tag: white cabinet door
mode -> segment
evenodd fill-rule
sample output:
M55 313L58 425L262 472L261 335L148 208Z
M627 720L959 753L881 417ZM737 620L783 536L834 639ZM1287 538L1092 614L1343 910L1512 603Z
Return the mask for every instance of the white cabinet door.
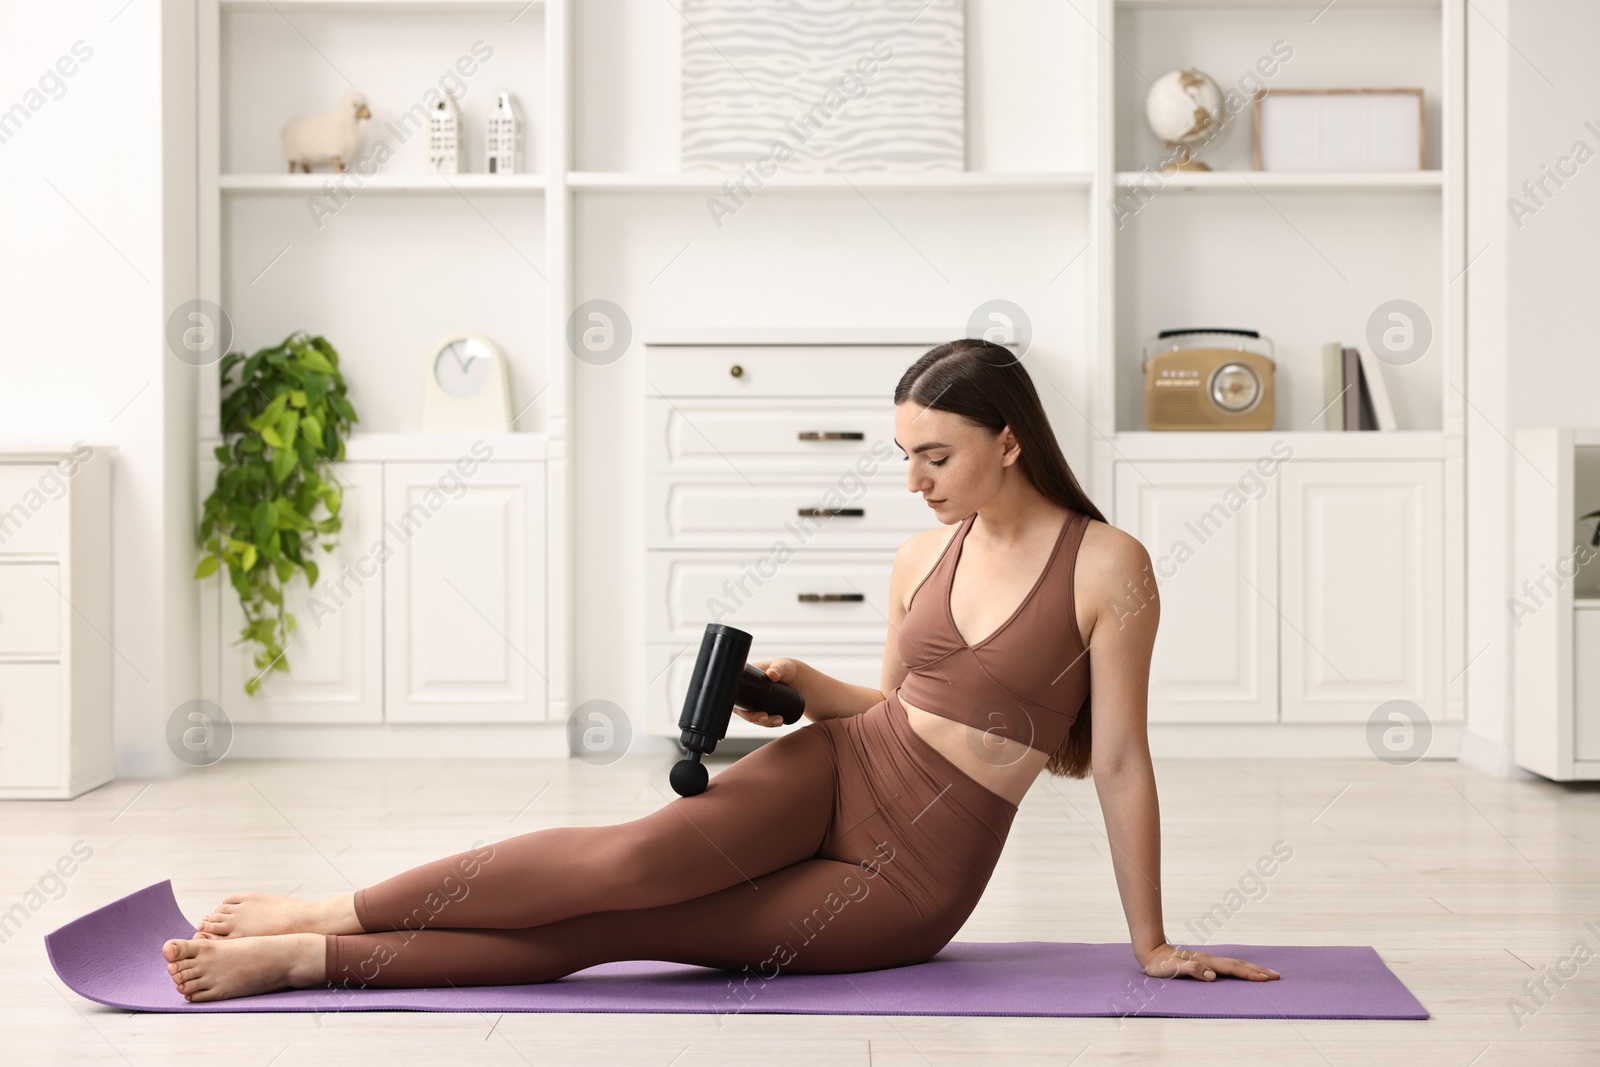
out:
M369 723L383 720L382 627L383 512L381 463L335 463L332 474L341 490L341 529L333 552L322 550L320 539L312 557L320 569L316 588L308 588L303 575L294 576L285 595L285 608L297 621L284 650L290 671L271 670L262 675L262 685L252 697L245 692L245 682L263 672L253 663L258 644L235 645L245 621L237 593L221 571L221 705L234 721L269 723Z
M1161 617L1151 665L1148 718L1152 722L1183 723L1273 722L1278 716L1276 599L1277 595L1276 476L1263 477L1251 464L1220 462L1150 462L1116 463L1114 524L1143 543L1156 571ZM1142 602L1135 589L1125 598L1128 612L1139 610Z
M1442 478L1440 463L1429 461L1321 461L1287 465L1281 473L1283 570L1282 618L1283 722L1364 722L1386 700L1408 699L1436 720L1443 713Z
M1600 760L1600 606L1589 604L1574 609L1572 627L1574 679L1573 694L1574 717L1573 736L1573 758L1580 761Z
M547 719L545 606L544 465L539 463L494 462L474 464L470 472L445 463L385 463L385 535L395 552L385 568L385 721L418 723L537 722Z
M61 667L58 662L44 663L0 663L0 789L11 787L57 787L63 775L62 744Z
M62 567L55 563L17 563L0 561L0 654L11 654L56 657L62 648L62 601L68 590L63 587Z

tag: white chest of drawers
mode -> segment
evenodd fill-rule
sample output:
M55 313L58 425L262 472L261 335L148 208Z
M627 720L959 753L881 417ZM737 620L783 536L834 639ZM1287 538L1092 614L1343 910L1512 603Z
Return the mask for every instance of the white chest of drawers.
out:
M111 712L110 449L76 443L69 447L0 450L0 798L73 798L112 779L115 772Z
M930 522L926 505L906 488L906 464L894 441L894 389L903 372L937 340L890 343L818 344L648 344L645 444L645 599L647 706L643 733L673 737L706 623L719 622L752 633L751 660L791 656L852 684L878 687L888 627L889 578L897 546ZM753 725L734 716L727 736L769 738L782 731Z

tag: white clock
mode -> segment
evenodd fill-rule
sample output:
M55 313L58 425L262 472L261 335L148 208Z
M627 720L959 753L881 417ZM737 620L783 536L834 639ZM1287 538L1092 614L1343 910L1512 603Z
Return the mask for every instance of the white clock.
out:
M505 358L493 342L478 333L460 331L442 340L435 346L428 364L422 418L422 432L510 432L510 405Z

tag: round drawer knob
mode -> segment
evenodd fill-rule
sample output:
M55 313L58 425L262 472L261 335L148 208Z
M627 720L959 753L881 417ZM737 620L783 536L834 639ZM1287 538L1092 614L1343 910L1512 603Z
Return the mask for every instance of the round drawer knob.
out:
M733 378L741 377L744 373L741 365L735 364L730 367L729 373Z

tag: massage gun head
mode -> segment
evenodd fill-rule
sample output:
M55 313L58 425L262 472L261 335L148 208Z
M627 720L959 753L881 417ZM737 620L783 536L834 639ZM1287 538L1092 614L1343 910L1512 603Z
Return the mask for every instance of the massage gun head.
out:
M702 793L708 783L708 773L704 765L697 760L698 753L693 753L690 757L680 761L672 768L669 778L673 789L679 796L692 796Z

